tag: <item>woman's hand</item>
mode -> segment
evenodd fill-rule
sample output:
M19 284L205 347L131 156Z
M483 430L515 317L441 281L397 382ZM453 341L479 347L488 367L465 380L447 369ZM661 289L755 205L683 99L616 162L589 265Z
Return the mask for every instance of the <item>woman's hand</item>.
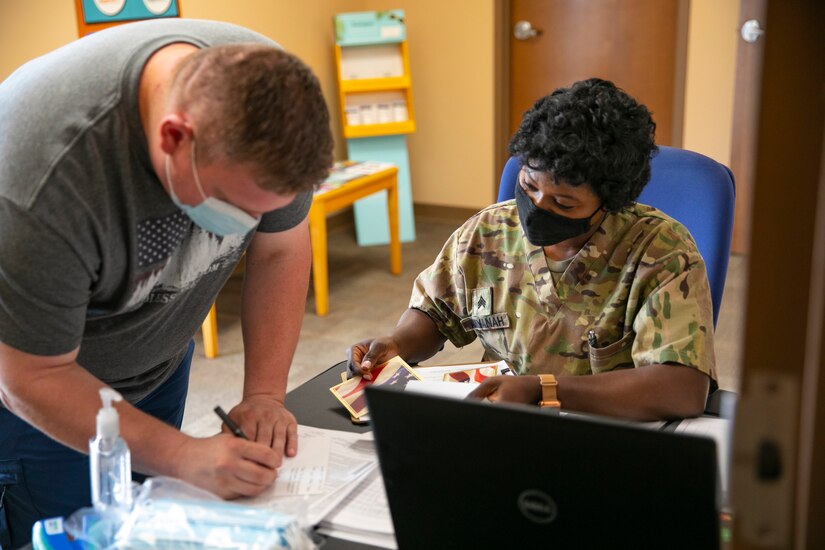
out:
M541 387L539 377L530 375L518 376L501 375L488 378L467 396L468 399L487 399L492 402L507 402L537 405L541 399Z
M355 375L359 375L368 380L372 379L371 371L377 366L400 354L400 348L393 338L388 336L376 338L364 340L352 346L348 351L347 357L348 369Z

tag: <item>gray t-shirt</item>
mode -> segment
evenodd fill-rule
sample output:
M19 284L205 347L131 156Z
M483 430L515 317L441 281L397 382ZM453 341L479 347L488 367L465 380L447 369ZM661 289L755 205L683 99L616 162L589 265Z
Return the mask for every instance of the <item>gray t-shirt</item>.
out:
M200 47L241 42L275 43L261 35L233 25L215 22L176 19L136 23L98 32L25 64L0 85L0 342L35 355L60 355L80 346L78 362L92 374L122 392L131 403L140 400L167 379L176 367L214 300L254 235L219 237L200 229L172 202L152 168L138 110L138 84L144 64L155 51L173 42L188 42ZM297 197L290 205L264 215L257 231L276 232L293 227L306 217L312 198L310 193Z

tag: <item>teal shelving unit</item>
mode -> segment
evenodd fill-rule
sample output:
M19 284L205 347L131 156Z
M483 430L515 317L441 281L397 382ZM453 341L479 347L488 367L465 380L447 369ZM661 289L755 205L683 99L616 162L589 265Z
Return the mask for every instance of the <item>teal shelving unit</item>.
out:
M403 10L389 10L338 14L335 18L336 45L335 50L343 131L350 160L390 162L398 167L399 213L400 238L403 243L415 240L415 227L413 213L408 151L406 135L415 132L415 120ZM357 242L361 245L389 244L389 233L385 192L358 201L354 206Z

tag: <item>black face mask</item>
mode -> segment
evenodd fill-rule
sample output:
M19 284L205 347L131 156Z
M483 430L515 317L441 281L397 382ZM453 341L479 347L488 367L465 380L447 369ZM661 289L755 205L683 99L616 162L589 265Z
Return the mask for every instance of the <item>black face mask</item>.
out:
M591 229L590 221L602 208L601 206L588 217L576 219L568 218L543 209L536 206L518 183L515 187L515 195L517 208L523 230L529 241L535 246L550 246L585 233Z

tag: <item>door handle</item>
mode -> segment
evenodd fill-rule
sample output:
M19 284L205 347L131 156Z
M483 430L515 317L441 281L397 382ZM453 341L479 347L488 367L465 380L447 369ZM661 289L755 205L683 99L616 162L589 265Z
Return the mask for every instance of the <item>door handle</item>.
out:
M751 19L744 23L740 31L741 36L747 43L753 43L757 41L761 35L763 35L765 31L761 27L757 19Z
M513 34L516 39L524 41L542 34L542 30L533 28L530 22L525 20L521 20L514 25Z

